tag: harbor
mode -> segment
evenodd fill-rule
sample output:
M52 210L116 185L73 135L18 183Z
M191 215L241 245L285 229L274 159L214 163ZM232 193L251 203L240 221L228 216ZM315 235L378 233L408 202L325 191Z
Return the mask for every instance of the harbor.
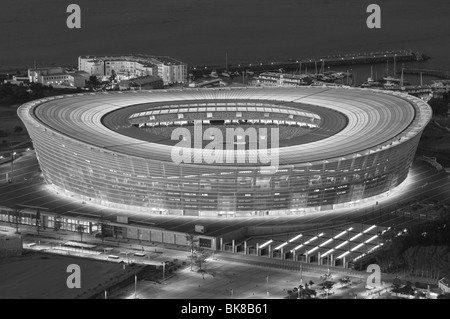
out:
M436 77L443 79L450 79L450 70L435 69L415 68L411 68L407 67L409 68L403 68L404 75L405 74L421 75L419 74Z
M189 68L189 73L195 77L202 77L211 75L214 72L220 74L224 73L229 75L233 75L246 73L251 75L266 72L286 72L309 73L319 74L321 69L323 74L325 69L329 67L351 66L369 64L377 64L389 62L421 62L430 59L430 57L422 53L416 51L410 50L386 51L380 51L374 52L330 55L319 57L302 58L294 59L289 59L285 61L270 61L251 63L228 64L226 56L224 65L193 66Z
M411 67L405 67L405 63L412 62L416 65L431 58L424 54L410 50L402 51L383 51L360 54L330 55L319 58L305 59L283 62L264 62L232 65L228 65L228 58L226 54L224 66L212 66L194 67L189 70L190 82L189 87L214 87L243 85L261 87L331 86L348 86L404 92L428 100L434 95L448 91L449 87L450 71L446 70ZM357 83L357 72L363 75L361 80ZM396 66L400 63L401 67Z

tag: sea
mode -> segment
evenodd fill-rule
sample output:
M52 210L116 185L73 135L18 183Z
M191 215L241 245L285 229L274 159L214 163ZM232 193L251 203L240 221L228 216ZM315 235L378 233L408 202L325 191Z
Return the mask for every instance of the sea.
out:
M104 55L136 53L171 56L190 65L225 65L225 55L229 64L250 63L319 57L328 55L410 49L421 52L431 57L428 61L420 63L405 63L404 67L413 66L425 68L450 69L450 7L447 0L381 0L204 0L1 0L0 5L0 72L14 72L34 66L77 66L77 57L81 55ZM67 27L67 6L73 3L79 4L81 11L81 29L71 29ZM368 29L366 22L369 15L367 8L372 2L380 6L381 29ZM370 74L370 65L352 67L340 67L332 70L345 71L351 68L357 82L364 82ZM372 71L380 77L387 72L387 64L375 64ZM404 79L416 85L420 77L408 75ZM423 77L425 83L433 78Z

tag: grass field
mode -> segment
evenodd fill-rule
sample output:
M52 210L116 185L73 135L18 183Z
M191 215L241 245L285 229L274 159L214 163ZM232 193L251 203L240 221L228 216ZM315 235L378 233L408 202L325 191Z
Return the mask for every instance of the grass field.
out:
M436 157L439 163L446 167L450 167L450 132L448 132L444 129L440 128L432 123L429 123L425 129L418 147L417 155L424 155L432 157ZM450 119L440 118L436 118L440 125L450 127Z
M16 144L29 138L26 130L23 123L20 119L17 114L17 109L18 105L7 106L5 105L0 105L0 131L2 131L0 137L0 150L8 148L10 143ZM22 132L17 133L14 130L17 125L23 128ZM9 136L2 136L4 132Z
M0 299L71 299L100 285L119 275L123 272L121 264L113 263L70 257L39 254L33 254L20 257L9 258L0 260ZM76 264L80 266L81 272L81 289L69 289L66 284L67 279L70 274L66 272L67 268L71 264Z

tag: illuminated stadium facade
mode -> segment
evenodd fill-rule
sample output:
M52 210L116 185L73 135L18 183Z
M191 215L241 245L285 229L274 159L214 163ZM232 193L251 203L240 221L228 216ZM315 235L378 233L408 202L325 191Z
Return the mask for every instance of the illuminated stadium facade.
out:
M22 105L18 112L32 139L43 175L47 183L63 194L108 207L159 214L195 216L235 216L284 215L340 208L388 192L405 180L412 162L421 134L431 117L431 108L420 99L404 94L363 89L316 87L296 88L267 88L178 90L75 94L41 99ZM204 138L200 148L194 149L191 163L175 164L171 152L180 140L172 140L171 135L175 128L183 127L190 131L200 122L205 127L215 127L222 131L227 127L279 128L278 166L268 175L266 166L245 161L207 163L204 157L202 162L194 161L196 154L215 137ZM232 150L225 150L221 153L224 158L245 159L252 150L237 147ZM246 137L238 134L234 144L245 144ZM270 139L269 134L258 138Z

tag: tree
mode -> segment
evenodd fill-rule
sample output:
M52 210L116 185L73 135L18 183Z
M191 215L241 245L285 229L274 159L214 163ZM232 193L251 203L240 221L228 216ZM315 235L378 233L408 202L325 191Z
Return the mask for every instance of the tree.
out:
M413 274L414 274L415 270L415 266L417 263L417 251L418 247L416 245L415 247L411 247L404 251L403 256L403 258L405 262L408 267L410 273Z
M333 287L335 283L331 281L325 281L322 283L322 287L321 290L328 296L330 291Z
M18 208L14 208L13 210L12 208L11 214L13 217L13 221L15 225L16 229L16 234L19 234L19 224L21 220L22 214L22 210Z
M38 237L40 235L40 231L41 219L41 214L39 210L36 213L36 225L38 233Z
M292 290L287 290L288 299L310 299L315 298L317 293L314 289L311 289L306 286L306 284L304 288L301 284L299 287L294 287L294 289Z
M14 131L15 133L19 133L23 131L23 127L21 126L15 126Z
M305 289L305 293L306 299L308 299L315 298L316 296L316 291L313 289L307 288Z
M393 289L393 291L397 293L399 290L402 284L402 282L397 276L393 281L392 285Z
M407 281L404 287L400 289L401 291L401 293L409 295L414 295L415 293L415 289L413 287L412 283L409 281Z
M351 283L351 279L347 276L340 278L339 281L342 287L343 286L345 285L346 286Z
M333 276L332 275L332 274L328 272L320 277L322 281L322 282L331 281L332 281Z
M89 78L88 84L91 90L93 89L97 89L100 85L100 81L98 80L97 76L93 75L92 74Z
M112 70L111 73L111 77L110 75L109 81L112 82L116 79L116 74L115 70Z
M190 247L191 255L190 257L191 261L191 272L193 268L194 256L195 247L196 247L199 241L198 238L196 238L194 234L187 233L189 234L186 235L186 239Z
M429 100L428 103L431 107L433 111L433 114L438 115L440 115L446 113L448 110L448 102L447 102L442 99L437 98L433 98Z
M308 299L309 296L307 292L308 290L312 290L306 288L301 285L299 285L298 290L297 289L298 294L297 298L300 299Z
M450 92L447 92L443 94L443 98L444 102L448 103L446 104L450 103Z
M194 263L198 266L200 271L204 270L202 268L203 263L205 263L207 258L209 257L209 252L202 248L199 248L195 251L194 256Z
M78 224L76 228L76 229L80 236L80 240L82 243L82 238L84 233L85 227L84 225L80 224Z
M54 229L55 231L59 231L61 228L62 227L61 216L60 214L59 214L54 217Z
M333 277L330 272L327 272L327 273L323 275L320 277L322 281L322 288L323 292L327 294L327 297L334 284L336 283L332 281L332 279Z
M29 93L27 92L27 88L22 85L16 86L18 85L14 85L13 87L12 85L13 98L15 101L20 102L25 101L29 99Z
M44 97L44 86L40 83L31 83L29 87L29 88L32 92L33 98L40 98Z
M99 218L97 224L98 227L100 227L100 233L102 241L102 244L104 244L104 239L107 235L107 231L106 226L108 225L108 221L104 218L104 214L102 213Z

